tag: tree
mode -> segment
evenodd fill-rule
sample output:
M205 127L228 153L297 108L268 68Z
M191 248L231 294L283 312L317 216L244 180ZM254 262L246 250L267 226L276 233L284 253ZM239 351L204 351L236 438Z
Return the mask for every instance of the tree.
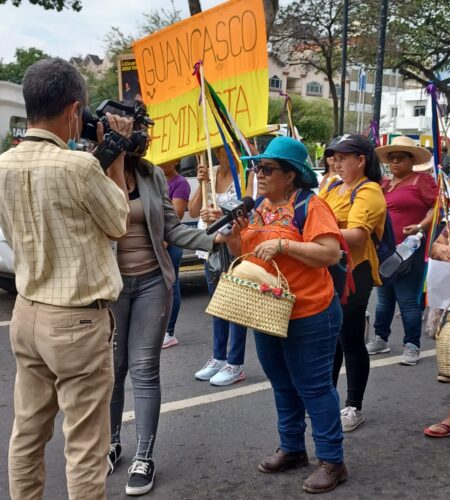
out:
M43 7L46 10L52 10L61 11L66 8L71 9L78 12L82 9L82 4L81 0L29 0L29 3ZM21 6L23 0L11 0L12 4L17 7ZM6 4L8 0L0 0L0 5Z
M386 46L385 67L397 69L403 77L417 81L425 86L431 81L435 82L439 90L447 97L447 101L450 102L450 78L440 79L440 73L444 72L450 68L450 34L448 22L448 14L449 4L448 0L435 0L431 3L427 0L392 0L389 4L389 13ZM358 10L359 22L361 26L361 45L360 57L369 62L374 60L374 50L376 50L377 24L373 18L379 10L373 8L375 0L363 4Z
M81 69L87 81L89 91L90 103L91 108L94 109L105 99L118 99L117 64L117 56L121 54L126 54L131 53L134 40L138 37L147 35L156 32L181 20L181 11L175 9L173 0L171 0L171 9L152 10L148 13L142 14L145 20L138 28L138 35L124 34L119 27L112 27L105 37L104 40L106 44L106 54L109 59L113 61L112 65L104 74L100 75Z
M281 8L275 21L270 39L275 53L278 57L291 65L300 65L325 75L330 85L330 92L333 104L333 133L336 134L338 130L339 102L336 87L335 78L341 67L341 51L343 8L343 0L298 0L285 7ZM355 7L350 6L350 15ZM351 28L348 34L352 34Z
M292 116L294 124L298 129L304 143L327 143L331 139L333 131L333 121L332 110L326 99L317 99L311 100L305 99L299 96L292 96ZM269 98L269 106L268 123L276 123L285 122L286 118L281 116L282 108L284 103L283 99L277 98Z
M50 56L41 50L33 47L28 49L22 48L17 48L15 52L15 61L5 64L0 60L0 80L13 82L14 83L21 84L27 68L39 60L49 58Z
M279 8L279 0L263 0L264 6L265 15L266 23L266 27L267 39L269 39L271 34L272 30Z

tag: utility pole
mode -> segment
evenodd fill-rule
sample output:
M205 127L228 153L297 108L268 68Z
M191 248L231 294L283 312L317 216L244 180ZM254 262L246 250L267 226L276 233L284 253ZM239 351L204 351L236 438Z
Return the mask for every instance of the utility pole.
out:
M344 125L345 103L346 78L347 68L347 52L348 30L348 18L349 4L348 0L344 0L343 13L343 21L342 44L342 57L341 80L340 110L339 135L344 135Z
M380 126L380 121L381 103L383 82L384 64L385 43L387 26L388 10L388 0L381 0L380 4L379 19L379 36L376 61L376 73L374 97L373 116L373 120L377 122L378 126Z
M200 0L188 0L190 15L192 16L198 13L202 12L201 3L200 5Z

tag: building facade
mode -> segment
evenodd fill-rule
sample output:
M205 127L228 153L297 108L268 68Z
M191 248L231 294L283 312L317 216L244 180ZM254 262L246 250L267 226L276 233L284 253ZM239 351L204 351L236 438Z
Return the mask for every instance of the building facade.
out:
M24 98L23 100L22 86L17 84L5 81L0 81L0 147L10 133L11 141L13 144L22 138L26 130L26 116Z

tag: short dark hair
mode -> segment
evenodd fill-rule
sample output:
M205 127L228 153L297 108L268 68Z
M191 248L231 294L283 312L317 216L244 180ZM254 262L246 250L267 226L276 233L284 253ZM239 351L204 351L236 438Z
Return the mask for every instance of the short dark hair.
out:
M27 69L23 82L23 92L25 103L27 117L30 122L35 122L41 119L49 119L59 115L67 106L79 100L83 108L87 103L87 86L83 77L77 69L68 62L60 58L39 60Z

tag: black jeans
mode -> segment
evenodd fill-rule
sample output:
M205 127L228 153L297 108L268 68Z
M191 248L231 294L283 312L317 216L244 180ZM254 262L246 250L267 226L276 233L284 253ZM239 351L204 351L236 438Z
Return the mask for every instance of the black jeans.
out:
M373 286L370 261L363 261L353 270L353 276L355 283L355 293L349 296L348 303L342 306L343 312L343 324L338 339L334 361L333 374L333 382L336 387L344 356L345 360L347 379L347 397L345 406L352 406L361 411L363 398L368 379L370 366L369 355L365 345L365 330L366 320L365 316L368 303Z

